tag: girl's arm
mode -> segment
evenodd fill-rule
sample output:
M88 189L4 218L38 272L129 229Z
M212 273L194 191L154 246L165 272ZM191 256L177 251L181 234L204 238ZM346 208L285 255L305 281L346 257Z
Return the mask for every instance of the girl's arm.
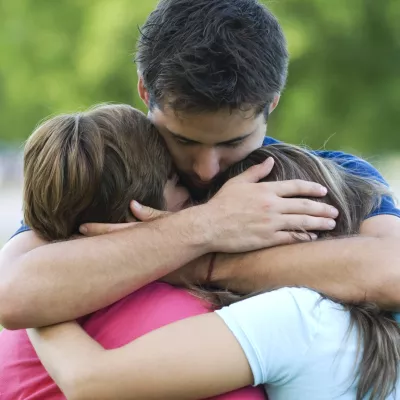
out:
M94 399L98 400L115 399L194 399L205 398L249 385L253 382L253 376L245 355L240 345L222 319L214 313L194 317L168 325L150 333L121 348L114 350L105 350L85 333L74 321L50 327L29 330L28 334L43 364L56 383L69 400Z
M252 384L287 382L298 374L319 327L319 313L316 309L320 295L308 289L284 288L244 300L216 312L184 319L151 332L116 350L105 350L85 333L75 322L29 331L31 340L44 366L69 400L94 399L98 400L117 399L200 399L231 391Z

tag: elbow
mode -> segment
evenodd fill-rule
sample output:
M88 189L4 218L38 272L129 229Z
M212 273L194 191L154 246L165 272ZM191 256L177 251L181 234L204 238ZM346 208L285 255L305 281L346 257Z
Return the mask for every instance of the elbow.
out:
M71 400L94 400L92 399L101 400L106 400L106 397L99 395L98 391L93 390L93 386L88 383L90 382L83 382L80 380L68 383L63 390L61 385L59 386L66 399Z
M60 375L54 379L57 384L65 396L69 400L90 400L94 399L99 400L109 400L104 391L99 390L98 382L95 376L93 376L93 372L86 368L82 364L77 368L72 368L69 370L60 371Z
M86 396L87 391L85 387L85 381L82 376L78 376L77 371L71 371L64 374L65 371L63 371L57 376L52 376L54 380L57 384L62 392L68 400L88 400L87 394Z
M400 271L397 272L393 271L388 273L387 274L387 279L382 279L378 287L375 287L375 293L374 295L375 301L381 308L385 310L396 311L400 311Z
M68 386L61 390L66 399L71 400L86 400L93 399L93 397L90 398L84 395L84 394L79 387L71 385L72 386Z
M380 309L389 311L400 312L400 292L399 294L400 280L398 276L396 281L387 282L383 281L378 285L376 285L370 289L369 295L366 295L366 301L376 303L380 308Z
M67 385L64 390L60 385L61 390L67 400L89 400L94 398L92 397L88 397L82 389L77 385L69 384L71 385Z
M28 324L29 320L26 317L28 314L21 303L20 298L18 295L18 292L12 282L7 282L7 280L2 280L0 283L0 325L9 330L15 330L29 328Z
M10 285L6 284L3 281L0 285L0 325L9 330L13 330L20 329L20 322L18 317L18 313Z
M382 241L382 251L380 252L380 256L373 267L376 270L377 274L370 274L376 278L370 281L371 284L367 300L376 302L382 309L396 311L400 311L400 270L399 266L400 262L400 254L398 240L388 240Z

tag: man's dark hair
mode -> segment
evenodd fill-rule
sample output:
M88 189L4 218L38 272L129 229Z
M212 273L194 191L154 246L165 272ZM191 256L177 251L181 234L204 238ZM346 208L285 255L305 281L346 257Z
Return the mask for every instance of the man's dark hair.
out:
M176 111L192 112L215 111L225 107L231 110L242 109L254 109L257 114L264 112L268 115L268 107L276 94L282 91L287 77L288 55L285 37L277 20L268 9L256 0L161 0L156 8L150 15L141 30L136 59L144 84L150 95L150 107L156 105L161 108L167 105Z

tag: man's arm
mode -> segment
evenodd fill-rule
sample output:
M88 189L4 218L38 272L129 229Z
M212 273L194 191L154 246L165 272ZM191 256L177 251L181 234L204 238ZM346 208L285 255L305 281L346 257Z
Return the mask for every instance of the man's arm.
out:
M142 224L125 230L94 238L85 238L49 244L40 239L33 231L25 232L13 238L0 252L0 323L10 329L15 329L45 325L79 317L111 304L148 283L196 258L207 251L207 237L200 225L193 225L185 215L176 215L148 224ZM174 235L170 235L173 228Z
M305 223L304 229L315 230L326 230L330 219L331 212L329 207L318 202L286 201L282 194L290 198L297 195L316 197L325 195L322 186L311 182L293 181L265 184L255 183L269 172L270 166L264 163L251 168L227 183L211 201L204 205L191 208L158 220L101 236L48 244L41 240L33 232L25 232L13 238L0 252L0 324L10 329L17 329L42 326L77 318L109 305L144 285L165 275L204 254L217 251L226 252L248 251L292 242L292 237L286 230L298 226L300 220Z
M389 196L384 196L380 205L361 226L360 235L356 237L280 246L245 254L217 254L214 272L211 277L213 284L222 288L227 288L243 293L250 293L254 291L267 290L288 286L308 287L330 296L348 302L369 300L377 303L384 308L400 310L400 210L396 208L393 198ZM376 180L387 185L384 179L372 165L356 157L339 152L317 152L321 156L331 158L340 164L350 172L363 177ZM204 283L208 274L208 266L203 258L192 262L191 269L185 267L167 276L164 280L174 283L193 281Z
M400 218L389 215L379 215L366 220L362 225L360 235L356 237L317 241L276 247L244 254L218 254L212 279L215 285L244 293L249 293L254 291L278 288L286 286L308 287L343 301L355 302L367 300L375 302L385 309L400 310ZM205 276L207 266L203 264L198 268L196 277Z

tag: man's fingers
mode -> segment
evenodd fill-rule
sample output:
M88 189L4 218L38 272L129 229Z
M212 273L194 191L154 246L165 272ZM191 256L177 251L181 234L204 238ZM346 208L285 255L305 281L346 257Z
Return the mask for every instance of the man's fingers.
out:
M301 214L319 217L334 218L338 217L338 210L334 207L330 205L324 203L303 198L287 198L283 199L280 199L279 206L279 211L283 214Z
M132 201L130 206L132 214L140 221L143 222L149 222L154 220L160 218L164 217L170 214L170 212L166 211L157 210L146 206L144 206L135 201Z
M86 236L96 236L105 234L117 231L131 227L136 225L141 222L129 222L131 223L111 224L93 223L89 223L82 225L79 229L80 233ZM164 217L170 213L165 211L161 211L157 210L147 207L141 205L134 200L130 205L131 211L138 220L142 222L148 222L158 218Z
M88 237L97 236L117 231L125 229L137 225L137 222L133 222L131 223L112 224L94 223L89 223L81 225L79 229L80 233Z
M323 186L317 183L301 180L287 180L289 181L274 182L264 183L267 185L274 185L276 188L276 194L281 197L296 197L300 196L309 197L324 197L327 193L327 189Z
M330 231L334 229L336 225L335 219L329 218L316 217L305 215L292 215L288 214L286 215L282 215L282 220L283 222L280 226L280 230L291 231L303 231L301 230L310 231Z
M232 182L239 182L256 183L260 180L266 177L271 171L274 165L274 160L272 157L268 157L263 163L255 165L249 168L245 171L239 175L235 177L230 180Z

